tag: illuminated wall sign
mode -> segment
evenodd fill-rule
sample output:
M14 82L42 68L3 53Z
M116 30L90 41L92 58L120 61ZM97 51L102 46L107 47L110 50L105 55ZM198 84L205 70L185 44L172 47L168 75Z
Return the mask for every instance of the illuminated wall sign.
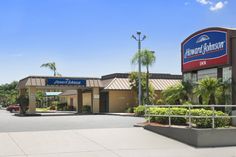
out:
M182 44L182 70L183 72L188 71L206 68L207 67L215 67L219 65L227 64L228 62L227 41L227 31L211 30L209 31L202 32L190 38L184 42Z
M47 85L73 85L86 86L86 80L79 79L75 79L61 78L48 78L47 81Z

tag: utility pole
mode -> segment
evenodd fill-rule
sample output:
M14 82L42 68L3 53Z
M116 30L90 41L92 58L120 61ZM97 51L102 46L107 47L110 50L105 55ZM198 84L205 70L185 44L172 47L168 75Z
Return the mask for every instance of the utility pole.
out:
M137 37L134 35L132 35L132 38L136 40L138 43L138 52L139 56L138 61L138 71L139 69L138 74L138 101L139 105L142 105L142 97L141 82L141 54L140 56L141 50L141 43L144 39L145 41L146 36L144 34L141 38L141 32L138 31L137 33L136 31Z

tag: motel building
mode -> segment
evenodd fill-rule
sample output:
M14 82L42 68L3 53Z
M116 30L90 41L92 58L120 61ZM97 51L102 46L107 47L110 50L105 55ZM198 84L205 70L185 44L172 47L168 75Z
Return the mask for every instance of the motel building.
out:
M220 79L224 82L228 83L230 87L227 92L226 90L228 96L226 104L236 104L236 29L215 27L207 28L196 32L192 34L183 41L181 45L182 53L181 57L182 61L182 72L184 81L189 81L195 83L200 80L206 77L210 77Z
M137 105L137 94L131 89L129 79L129 73L116 73L108 75L102 76L101 78L69 77L62 77L40 76L30 76L23 79L19 81L18 87L20 95L27 95L29 98L29 113L36 113L36 92L41 91L45 93L59 93L60 101L62 103L67 103L67 105L75 106L74 107L78 113L82 112L83 105L89 105L93 113L110 112L125 112L127 107L131 107ZM155 88L156 99L158 99L162 90L164 90L168 87L180 83L182 79L182 75L161 74L153 73L150 78L150 83Z

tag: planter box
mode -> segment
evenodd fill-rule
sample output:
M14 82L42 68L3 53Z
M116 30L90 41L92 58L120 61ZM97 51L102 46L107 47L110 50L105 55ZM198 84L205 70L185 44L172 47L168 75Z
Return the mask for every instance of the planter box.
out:
M236 126L236 118L232 118L232 125L235 126ZM233 117L234 116L236 115L236 110L233 110L232 113Z
M156 126L147 125L143 127L146 129L165 136L169 137L184 143L197 147L212 147L231 146L236 146L236 128L230 128L210 129L204 129L188 128L184 128Z

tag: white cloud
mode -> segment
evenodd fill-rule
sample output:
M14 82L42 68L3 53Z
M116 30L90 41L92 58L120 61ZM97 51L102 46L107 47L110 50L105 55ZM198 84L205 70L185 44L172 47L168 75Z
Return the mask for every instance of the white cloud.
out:
M229 3L228 2L227 0L223 1L220 1L216 2L212 0L196 0L197 2L203 5L205 5L209 6L209 10L211 11L215 11L220 10L223 8L224 8L225 5Z
M213 3L209 0L197 0L197 2L203 4L204 5L211 4Z
M216 11L222 9L223 8L225 4L221 1L215 4L210 6L210 10L212 11Z

